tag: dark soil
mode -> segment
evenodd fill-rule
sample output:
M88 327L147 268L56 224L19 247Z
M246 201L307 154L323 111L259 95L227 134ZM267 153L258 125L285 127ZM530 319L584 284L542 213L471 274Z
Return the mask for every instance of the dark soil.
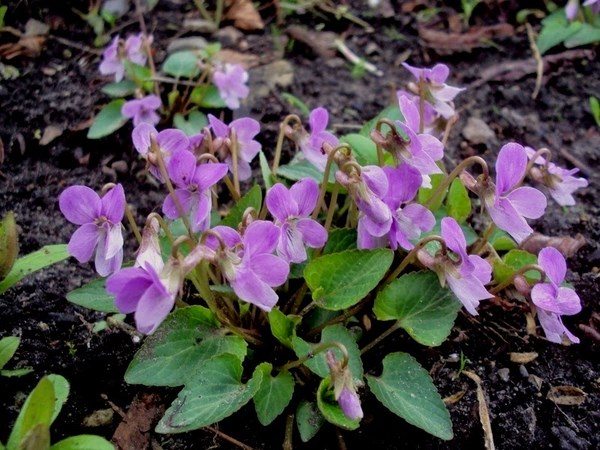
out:
M350 449L441 448L483 448L474 383L463 376L456 378L458 354L467 358L466 368L480 375L487 396L496 446L503 449L534 448L591 449L600 447L600 416L598 344L579 329L599 307L600 226L599 179L595 170L600 162L600 135L587 106L590 95L600 96L600 60L592 58L563 62L547 74L539 97L533 101L534 75L518 81L488 82L465 92L457 100L462 115L450 139L448 152L456 158L478 153L491 161L502 144L510 140L564 152L556 161L569 166L580 164L591 185L580 193L577 206L564 210L552 202L538 230L549 235L584 235L588 243L569 262L569 279L580 294L584 308L582 313L565 321L568 327L581 337L583 343L566 348L526 334L523 310L487 301L476 319L461 315L450 339L439 348L422 348L400 333L389 339L385 351L409 351L430 371L443 397L465 390L463 399L449 406L456 438L448 444L425 434L378 406L374 398L364 394L366 416L359 431L342 433ZM0 135L7 155L0 174L0 214L13 209L21 229L21 255L47 244L67 242L73 230L58 211L57 196L67 185L83 183L97 188L116 179L125 184L130 200L138 206L140 218L161 203L161 193L133 176L141 168L129 143L129 127L102 141L88 141L80 127L104 101L100 92L96 55L48 39L41 57L9 61L21 71L18 79L0 82ZM33 275L0 297L0 336L21 335L22 344L12 365L33 367L36 373L20 378L0 379L0 440L5 441L24 397L43 373L61 373L71 382L71 396L53 429L54 439L78 433L95 433L111 438L119 420L98 428L83 428L82 419L96 410L109 407L104 397L126 410L136 394L150 389L125 384L122 376L138 345L122 330L91 333L91 325L104 316L68 304L64 294L93 278L93 269L68 261ZM284 56L294 66L294 81L286 90L312 106L328 106L333 124L360 125L393 101L393 91L409 79L400 63L402 54L418 65L441 61L451 65L453 84L467 86L478 79L483 69L531 56L525 30L517 27L516 36L496 41L497 46L440 56L421 47L413 17L397 8L395 17L386 19L370 12L361 15L379 31L371 34L347 23L325 22L325 29L346 30L346 43L359 54L369 50L368 60L385 72L385 77L352 78L349 64L342 57L324 58L297 44ZM8 24L20 28L30 16L56 25L51 34L88 46L94 36L70 7L85 9L87 2L56 2L28 1L9 6ZM219 424L220 430L255 448L281 448L284 417L265 429L258 424L251 405L240 414ZM268 154L273 147L279 122L291 110L278 92L270 91L243 110L263 123L262 141ZM181 1L161 1L148 24L155 32L159 58L187 10ZM152 437L165 449L231 448L208 430L181 435ZM470 115L482 118L496 133L497 143L471 146L460 134ZM573 385L588 393L585 402L578 406L557 406L545 397L551 386ZM269 32L247 36L236 47L263 56L276 53L280 46ZM515 2L504 2L502 11L481 9L475 22L494 23L498 17L514 23ZM335 430L327 426L310 444L300 448L338 448ZM49 125L57 125L66 131L47 146L39 146L39 135ZM509 352L539 352L538 358L524 366L509 361ZM367 353L366 368L377 374L382 348ZM113 162L123 160L129 165L126 174L107 170ZM317 24L321 19L303 15L290 21ZM159 393L168 405L175 393L161 389ZM138 31L135 22L125 32ZM538 387L531 376L544 380ZM340 135L353 130L339 127Z

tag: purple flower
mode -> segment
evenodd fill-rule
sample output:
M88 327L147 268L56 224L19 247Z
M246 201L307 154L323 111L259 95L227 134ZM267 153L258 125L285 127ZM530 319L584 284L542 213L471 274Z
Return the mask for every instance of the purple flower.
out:
M221 97L229 109L238 109L240 106L240 100L246 98L249 93L249 89L247 85L248 77L247 71L239 64L228 64L223 65L223 68L215 71L213 77L213 81L219 91Z
M588 6L594 14L600 14L600 0L586 0L583 4L583 6Z
M280 227L281 231L277 247L277 254L288 262L301 263L307 259L305 245L312 248L321 248L327 240L327 232L323 226L309 217L316 205L319 193L318 183L310 178L305 178L293 185L289 190L281 183L275 184L266 194L266 206L276 220L276 225Z
M530 187L516 187L520 182L525 174L528 159L524 147L515 143L510 143L503 146L499 153L496 163L496 178L495 191L488 190L483 196L484 203L494 223L501 229L509 233L519 244L534 231L528 224L525 218L536 219L543 215L547 204L546 197L537 189Z
M89 261L95 252L95 263L96 271L102 276L106 276L116 271L121 267L123 256L123 239L121 222L123 218L126 204L123 187L119 184L107 192L102 198L93 190L85 186L72 186L63 191L59 198L59 208L67 220L80 226L72 236L68 245L68 252L82 263Z
M404 118L404 123L399 121L395 123L407 137L406 141L403 140L397 148L395 156L398 160L403 161L419 170L423 178L422 185L425 187L431 187L430 174L443 173L435 162L443 158L444 154L443 149L443 144L436 138L429 134L418 134L420 117L417 104L405 96L399 96L399 106Z
M347 387L343 387L338 399L338 403L343 412L345 416L351 420L359 420L363 418L363 411L361 405L360 400L357 393Z
M250 162L254 159L261 149L261 144L257 141L253 139L260 131L260 124L255 120L247 117L234 120L228 125L209 113L208 117L210 125L216 137L213 143L217 152L221 158L228 166L233 174L233 162L231 154L231 140L232 132L234 132L237 140L238 168L238 176L241 181L248 180L251 176L251 171Z
M414 248L412 241L418 240L421 234L431 230L435 224L435 217L428 209L418 203L411 203L415 197L421 184L422 178L418 170L406 164L402 164L396 168L387 167L383 168L388 180L389 188L383 199L392 212L392 222L388 235L380 238L374 237L362 230L363 221L359 221L359 248L374 248L384 246L388 243L392 249L396 250L399 246L406 250Z
M162 180L156 157L151 151L152 140L154 141L160 151L165 164L167 167L171 157L176 153L183 150L188 150L190 146L190 140L181 130L175 129L167 129L159 132L150 124L142 123L135 127L132 133L132 139L135 149L148 161L149 170L157 179Z
M424 106L423 114L424 116L424 133L428 134L432 134L436 119L438 119L439 115L437 112L429 102L425 101L423 106ZM413 104L418 105L420 100L419 96L408 91L401 89L396 93L399 104L400 102L400 97L407 97ZM417 130L419 129L417 121Z
M184 212L191 215L192 231L197 232L210 228L210 214L212 203L210 188L225 176L228 169L225 164L217 163L211 163L197 164L196 157L190 152L182 149L171 157L168 166L169 176L176 186L175 195ZM169 219L175 219L181 217L171 193L165 199L163 205L163 212Z
M156 111L162 106L160 98L155 95L149 95L142 98L127 101L123 106L121 110L122 115L133 120L133 125L137 126L142 123L146 123L151 125L155 125L160 121L160 117Z
M440 115L446 119L451 118L455 113L454 108L451 102L464 88L459 88L450 86L444 83L449 75L449 67L443 64L437 64L431 68L417 68L404 63L402 64L418 81L422 81L425 89L425 98Z
M392 224L392 213L386 203L382 200L388 191L388 180L384 171L379 166L363 166L359 175L354 169L350 175L340 170L336 171L336 178L339 183L346 188L356 204L360 214L358 232L359 230L358 242L365 242L372 237L381 237L388 233Z
M298 142L299 147L308 161L321 171L324 171L327 160L327 156L322 150L323 143L327 143L334 147L339 146L339 140L331 133L326 130L329 119L328 111L324 107L319 107L312 110L309 115L309 121L310 133L304 132Z
M237 296L242 300L253 304L265 311L269 311L277 304L278 296L272 287L281 286L287 279L289 272L289 265L285 260L273 254L279 240L280 229L272 223L261 219L250 223L242 236L232 228L224 226L213 227L213 231L219 234L226 248L220 248L217 240L210 235L205 244L216 252L215 261L220 265L222 273L229 282Z
M116 83L123 79L125 70L123 60L128 60L139 65L145 65L147 59L147 55L143 49L143 34L131 36L124 41L117 35L110 44L104 50L99 68L100 73L104 75L109 75L114 74Z
M547 186L550 194L557 203L562 206L571 206L575 205L575 199L572 194L579 188L583 188L588 186L588 182L585 178L573 176L580 171L576 168L569 170L565 169L545 160L542 156L537 156L535 163L542 166L541 169L533 168L530 173L535 180ZM535 154L535 150L529 147L525 147L529 159L532 159Z
M566 5L565 8L565 14L567 18L569 21L573 21L577 16L579 9L579 0L569 0Z
M562 336L565 335L571 342L579 343L579 339L567 330L563 324L560 315L577 315L581 310L580 298L573 289L559 286L564 282L567 267L563 255L553 247L546 247L539 252L538 263L543 269L549 282L545 283L538 283L532 288L531 295L532 300L538 309L538 317L547 337L551 342L562 343Z
M467 246L464 234L458 223L454 218L446 217L441 220L441 234L447 247L455 253L459 259L458 261L452 261L444 267L445 279L450 288L465 307L470 314L474 315L478 314L476 310L481 300L494 297L489 293L485 287L491 280L491 267L489 263L478 255L468 255L466 250Z

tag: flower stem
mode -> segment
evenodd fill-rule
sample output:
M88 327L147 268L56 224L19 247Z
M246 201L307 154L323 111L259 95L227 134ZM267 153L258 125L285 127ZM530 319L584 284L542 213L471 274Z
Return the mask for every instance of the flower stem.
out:
M169 241L172 245L174 243L175 239L168 225L161 215L155 212L153 212L148 215L146 222L147 222L153 218L156 219L163 230Z
M302 357L297 360L289 362L279 368L279 372L289 371L291 369L302 365L308 360L313 358L319 354L323 352L332 348L338 348L342 354L343 358L342 363L342 368L346 368L348 364L349 360L349 355L346 347L342 344L336 341L331 341L318 344L313 347L311 351L306 355Z
M271 171L274 177L275 176L280 163L282 148L285 136L285 130L291 121L296 121L301 126L301 120L297 115L291 114L286 116L282 122L281 122L273 161Z
M472 251L473 254L479 254L486 246L489 241L489 239L495 230L496 227L493 221L487 227L483 234L479 239L474 247Z
M539 272L542 280L546 277L545 271L542 267L537 264L528 264L518 269L513 275L503 282L499 284L490 290L490 293L495 295L499 292L512 284L517 276L522 275L530 270L534 270Z
M418 82L419 102L419 134L424 132L425 121L424 114L425 104L424 81L422 77L420 77Z
M233 172L233 181L234 189L237 194L238 198L241 196L240 192L239 175L238 164L239 160L238 149L238 143L237 136L235 130L231 130L231 141L230 150L232 158Z
M432 235L426 237L417 243L413 249L407 254L398 266L385 280L384 284L387 284L396 279L408 265L412 262L418 251L422 249L427 243L435 241L439 242L442 246L442 248L445 252L446 246L445 242L442 237L436 235Z
M343 149L345 149L351 152L351 147L347 144L342 144L335 148L333 148L327 144L324 144L324 148L326 151L328 156L325 168L321 185L320 190L318 201L314 211L311 218L316 219L322 208L324 203L324 200L328 184L329 184L329 177L334 158L337 153ZM331 150L327 150L328 147Z
M125 214L129 225L131 230L133 233L138 243L139 244L140 244L142 240L142 236L140 232L139 228L136 223L132 212L130 204L126 204L125 210Z
M541 148L535 152L533 156L529 160L526 169L521 179L517 185L522 184L525 178L530 171L536 163L537 158L545 154L545 166L547 167L552 157L552 152L547 148Z
M330 199L330 202L328 207L326 221L324 226L327 231L329 231L332 222L335 209L337 205L337 199L339 191L339 185L340 184L336 183L333 188Z
M368 344L360 350L361 355L365 353L370 350L378 344L384 339L400 328L400 324L397 320L392 326L387 329Z

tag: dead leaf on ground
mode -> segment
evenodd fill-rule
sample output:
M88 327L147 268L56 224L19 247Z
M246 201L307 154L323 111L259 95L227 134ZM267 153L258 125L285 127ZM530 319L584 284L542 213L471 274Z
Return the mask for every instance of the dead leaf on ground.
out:
M110 408L97 410L88 416L84 417L82 424L86 427L97 427L109 425L113 421L114 415L114 411L111 407Z
M48 125L44 130L41 138L39 142L40 145L43 146L47 145L55 139L63 134L63 127L56 125Z
M143 393L137 395L134 399L122 421L116 429L112 439L119 449L144 449L150 447L150 443L151 433L155 424L162 415L164 411L164 406L159 395Z
M260 60L259 56L249 53L244 53L233 50L227 49L222 49L217 53L216 58L224 63L241 64L245 69L249 69L260 65Z
M511 362L522 364L526 364L533 361L534 360L538 357L538 353L536 352L511 352L510 354L509 352Z
M4 27L4 29L20 39L16 42L0 45L0 55L8 60L20 56L37 57L41 52L44 44L47 38L49 27L45 24L34 19L29 19L25 26L25 31L21 32L11 27Z
M583 390L574 386L566 385L561 386L554 386L548 391L547 398L557 405L570 406L580 405L584 402L587 395Z
M481 378L473 372L469 371L463 371L461 372L477 384L477 394L479 415L484 433L484 442L486 450L494 450L495 447L487 402L483 388Z
M330 58L335 56L337 50L335 42L338 36L335 32L321 32L298 25L291 25L286 30L287 34L292 38L308 46L319 56Z
M464 33L458 33L436 30L423 26L419 26L418 30L420 38L425 42L426 46L433 48L441 53L450 53L458 51L470 51L475 48L485 46L487 41L494 38L500 38L509 37L514 35L514 27L506 23L503 23L494 25L470 28L468 32Z
M565 256L565 258L572 258L586 243L584 236L578 233L575 237L567 236L548 236L535 232L522 242L520 248L531 253L536 254L542 249L546 247L553 247Z
M228 8L224 18L234 22L234 26L245 31L260 30L264 29L264 23L260 15L251 0L230 0L226 2L227 8Z
M466 392L465 390L461 390L443 399L443 401L445 405L451 405L456 403L462 399Z

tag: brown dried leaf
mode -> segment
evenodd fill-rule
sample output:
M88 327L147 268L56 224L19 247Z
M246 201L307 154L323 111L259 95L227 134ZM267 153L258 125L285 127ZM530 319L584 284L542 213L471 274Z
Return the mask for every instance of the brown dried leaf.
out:
M510 354L509 352L511 362L522 364L526 364L533 361L534 360L538 357L538 353L536 352L511 352Z
M470 371L461 372L475 382L477 386L477 396L478 400L480 421L484 432L484 442L486 450L494 450L495 446L493 436L487 401L481 384L482 382L478 375Z
M39 144L43 146L47 145L55 139L63 134L63 127L56 125L48 125L44 130L41 138Z
M335 41L338 37L337 33L329 32L320 32L298 25L291 25L286 30L287 34L292 38L310 47L317 55L328 58L334 57L337 51Z
M553 247L558 250L567 258L573 257L586 243L584 236L578 233L575 237L567 236L560 236L554 237L548 236L535 232L522 242L520 248L536 255L542 249L546 247Z
M122 421L117 428L112 439L119 449L144 449L149 448L151 433L154 425L162 415L164 411L164 406L159 396L155 394L142 393L137 395L134 399Z
M572 386L566 385L561 386L553 386L549 391L547 395L547 399L558 405L569 406L580 405L584 402L587 395L584 391L579 388Z
M427 46L435 49L444 53L450 53L458 51L469 51L478 47L485 46L487 41L493 38L500 38L514 36L514 27L506 22L494 25L470 28L468 32L462 33L449 32L431 29L424 26L419 26L418 31L421 38Z
M465 390L461 390L443 399L443 401L445 405L451 405L456 403L462 399L466 392Z
M256 55L249 53L243 53L228 49L222 49L217 53L216 58L225 63L240 64L246 69L249 69L258 66L260 63L260 58Z
M264 23L260 15L254 6L251 0L230 0L226 2L228 9L225 15L225 19L234 20L234 26L244 31L260 30L264 29Z

